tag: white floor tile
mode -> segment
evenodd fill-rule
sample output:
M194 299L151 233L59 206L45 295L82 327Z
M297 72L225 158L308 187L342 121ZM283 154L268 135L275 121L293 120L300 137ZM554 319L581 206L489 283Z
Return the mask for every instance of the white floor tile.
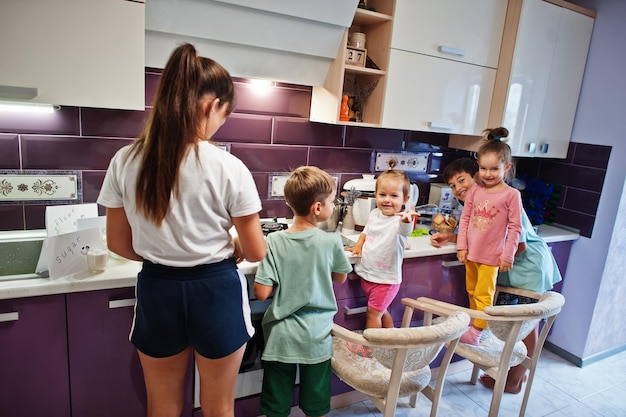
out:
M545 349L539 361L525 417L626 417L626 351L580 369L579 368ZM438 417L482 417L487 415L491 400L492 392L478 383L474 385L470 384L471 368L462 366L460 371L448 375L440 403ZM368 399L333 411L327 417L378 417L382 415ZM396 417L427 417L430 413L430 401L421 394L415 409L408 406L408 399L402 399L396 411ZM499 417L518 416L524 391L519 394L504 394L500 408Z

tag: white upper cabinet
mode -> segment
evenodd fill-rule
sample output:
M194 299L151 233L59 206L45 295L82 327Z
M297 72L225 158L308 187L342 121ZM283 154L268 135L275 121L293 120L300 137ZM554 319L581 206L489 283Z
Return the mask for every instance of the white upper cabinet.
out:
M141 110L145 109L144 64L144 3L121 0L61 0L49 1L27 0L2 0L0 7L0 99L62 105ZM37 94L33 97L20 94L20 87Z
M471 135L485 128L487 124L496 71L492 69L399 50L391 49L382 126L400 129L421 131L448 132Z
M566 158L571 135L593 27L595 14L591 11L572 5L560 0L510 0L506 26L489 122L489 127L505 126L509 131L509 143L514 156ZM479 138L470 138L459 136L451 136L449 146L476 151L480 143Z
M505 0L397 0L392 36L391 47L397 49L493 68L497 66L507 4Z
M477 135L487 126L506 12L506 2L501 0L478 0L469 2L465 0L397 0L395 7L387 85L383 106L382 127L470 135Z

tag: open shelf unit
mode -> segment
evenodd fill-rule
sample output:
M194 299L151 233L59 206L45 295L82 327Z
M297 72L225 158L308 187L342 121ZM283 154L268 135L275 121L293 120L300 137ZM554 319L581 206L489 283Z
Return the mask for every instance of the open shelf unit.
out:
M368 0L368 6L376 11L357 8L351 27L345 31L342 45L339 49L336 59L332 62L324 86L313 87L310 120L318 122L364 126L380 126L382 115L382 109L389 58L393 18L394 0ZM366 47L368 60L365 67L346 64L348 39L351 32L361 32L366 34ZM359 92L370 92L363 102L360 121L340 121L339 114L343 94L345 94L358 100Z

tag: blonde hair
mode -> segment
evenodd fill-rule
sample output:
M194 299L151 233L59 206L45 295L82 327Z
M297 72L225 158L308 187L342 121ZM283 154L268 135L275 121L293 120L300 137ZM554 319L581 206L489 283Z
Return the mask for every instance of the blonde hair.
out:
M403 171L393 169L389 169L381 173L378 177L376 181L375 188L375 193L377 193L379 184L382 180L393 180L397 181L402 182L402 188L404 196L408 196L410 193L410 187L411 185L410 180L406 173Z
M317 202L323 203L336 189L336 184L333 178L329 174L317 167L313 166L302 166L292 171L284 187L284 193L286 202L295 214L299 216L305 216L309 214L311 206Z

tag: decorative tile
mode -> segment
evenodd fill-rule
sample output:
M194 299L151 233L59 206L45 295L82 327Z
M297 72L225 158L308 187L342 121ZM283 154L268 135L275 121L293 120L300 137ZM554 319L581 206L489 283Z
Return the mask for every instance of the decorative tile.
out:
M60 172L38 171L0 171L0 203L14 203L19 202L24 204L35 203L59 202L72 203L80 202L81 197L81 173L77 171Z

